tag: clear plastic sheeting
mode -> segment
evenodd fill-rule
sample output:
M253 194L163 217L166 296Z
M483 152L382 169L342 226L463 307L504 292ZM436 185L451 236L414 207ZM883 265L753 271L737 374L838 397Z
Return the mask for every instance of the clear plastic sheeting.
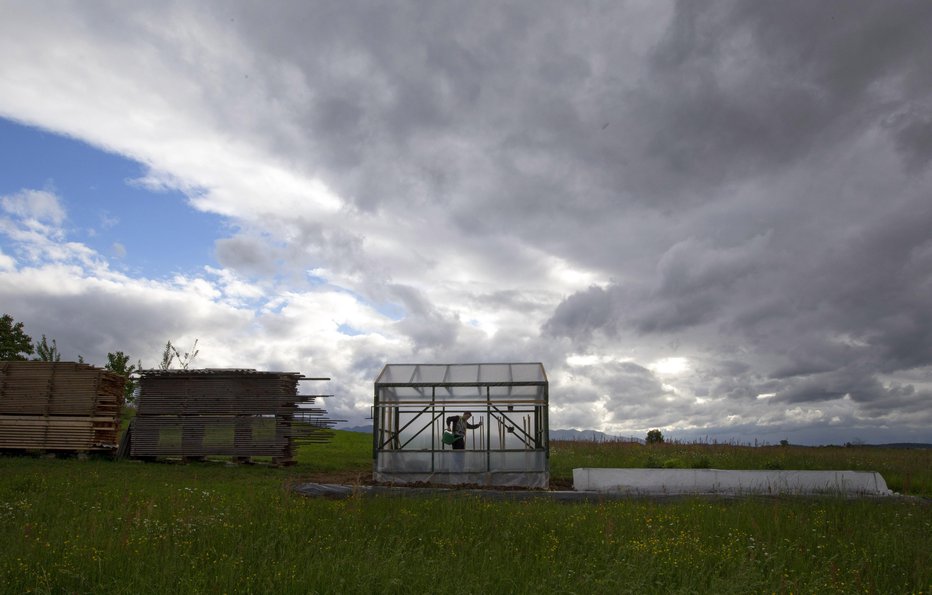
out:
M377 456L374 478L378 482L408 484L421 482L441 485L472 484L499 487L522 487L534 489L545 489L549 487L549 471L546 453L538 451L511 452L477 451L448 451L434 452L382 452Z
M540 488L549 486L548 382L542 363L485 363L481 364L390 364L385 366L375 382L373 420L374 479L381 482L399 483L470 484L497 486ZM443 443L442 436L448 421L469 412L469 428L459 450Z
M427 471L433 472L478 473L519 472L527 470L546 470L546 453L530 451L519 452L469 451L456 451L448 450L431 452L381 452L377 458L377 469L387 473L409 473Z

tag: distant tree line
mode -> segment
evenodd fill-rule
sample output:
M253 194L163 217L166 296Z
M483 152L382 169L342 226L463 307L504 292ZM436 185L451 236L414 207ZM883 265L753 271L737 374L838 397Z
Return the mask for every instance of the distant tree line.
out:
M4 313L0 319L0 361L34 361L57 362L61 361L61 355L54 338L49 341L44 333L39 341L34 343L32 338L26 333L22 322L16 322L12 316ZM143 367L140 359L136 364L131 364L131 357L122 351L107 353L107 362L103 368L122 376L126 379L124 395L127 402L132 403L135 397L135 390L138 384L137 376ZM158 369L169 370L176 363L183 369L188 369L199 353L197 338L190 351L180 352L169 340L166 344ZM84 363L83 356L78 355L78 363Z

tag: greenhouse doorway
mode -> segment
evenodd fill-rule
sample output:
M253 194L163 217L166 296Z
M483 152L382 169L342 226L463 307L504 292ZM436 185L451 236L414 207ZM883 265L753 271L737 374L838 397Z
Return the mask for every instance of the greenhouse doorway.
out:
M548 417L549 385L542 363L484 363L480 364L386 364L374 384L373 433L374 481L401 484L425 482L435 484L549 488L549 427ZM449 419L471 413L470 425L480 425L466 432L464 449L456 449L442 440Z

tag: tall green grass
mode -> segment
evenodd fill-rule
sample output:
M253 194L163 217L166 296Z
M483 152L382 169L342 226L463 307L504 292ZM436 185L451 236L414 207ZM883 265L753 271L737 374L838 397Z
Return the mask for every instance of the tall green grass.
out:
M187 464L16 457L0 457L0 592L79 593L620 593L691 593L806 592L929 593L932 586L932 554L927 544L932 528L931 506L919 499L842 500L834 499L635 500L581 504L494 502L462 494L423 497L355 497L344 500L309 499L292 494L287 485L318 473L371 471L370 437L338 431L332 445L310 445L299 450L299 465L287 468L199 463ZM592 465L576 450L590 445L559 443L552 461L562 469Z
M825 447L775 446L756 447L722 444L692 444L668 443L645 446L637 443L623 442L560 441L551 444L551 476L557 478L571 478L573 467L646 468L700 468L764 470L769 469L877 471L883 476L889 488L901 494L932 496L932 449L899 449L862 446L843 447L837 446Z

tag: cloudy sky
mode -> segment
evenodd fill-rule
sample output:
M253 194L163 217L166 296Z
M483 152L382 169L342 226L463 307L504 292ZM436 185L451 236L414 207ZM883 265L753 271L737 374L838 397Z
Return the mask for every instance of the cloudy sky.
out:
M373 381L384 363L541 361L551 380L551 426L641 436L655 427L671 438L805 443L932 441L932 3L923 1L639 2L324 2L0 2L0 310L23 322L30 336L54 338L64 357L103 365L108 351L122 350L154 368L167 339L186 349L198 339L198 367L245 367L330 376L328 411L352 425L367 424Z

